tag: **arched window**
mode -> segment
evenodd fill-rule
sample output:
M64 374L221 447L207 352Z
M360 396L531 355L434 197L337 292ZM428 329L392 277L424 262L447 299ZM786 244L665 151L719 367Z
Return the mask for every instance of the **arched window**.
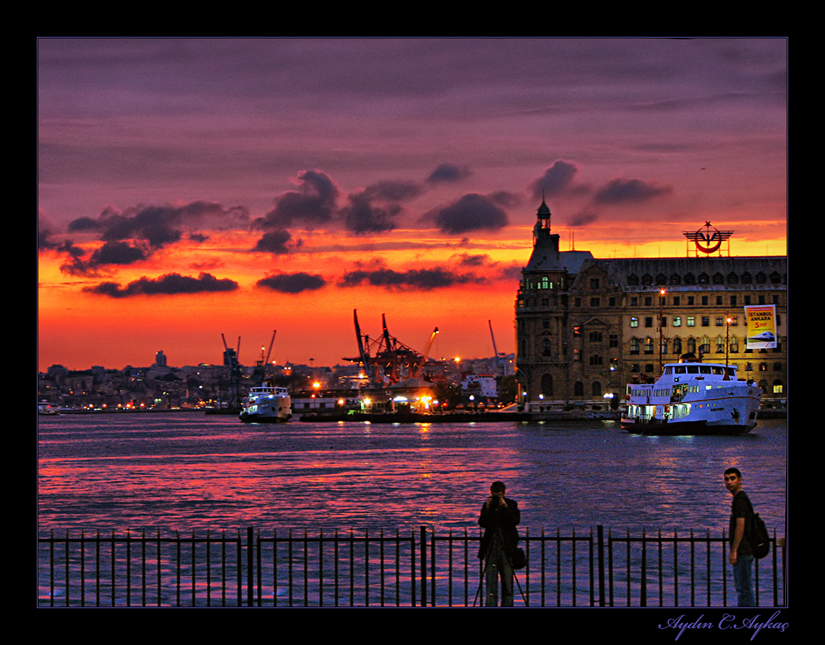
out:
M673 353L679 356L682 352L682 343L681 338L677 337L673 339Z
M546 397L553 396L553 380L552 375L548 374L543 374L541 380L541 393Z

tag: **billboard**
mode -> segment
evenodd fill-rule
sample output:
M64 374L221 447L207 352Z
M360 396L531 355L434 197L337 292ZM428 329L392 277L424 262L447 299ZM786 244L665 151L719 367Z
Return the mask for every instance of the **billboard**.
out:
M748 306L744 307L747 324L747 342L746 346L748 350L768 349L777 348L776 314L774 305L762 305L758 306Z

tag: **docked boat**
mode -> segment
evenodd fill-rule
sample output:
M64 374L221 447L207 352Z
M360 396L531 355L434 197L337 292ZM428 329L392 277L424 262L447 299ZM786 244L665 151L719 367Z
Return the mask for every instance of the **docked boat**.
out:
M60 410L59 408L48 403L48 402L43 401L38 403L38 414L47 416L60 414Z
M621 420L622 428L636 434L657 435L687 435L744 434L749 432L755 427L762 394L762 390L751 381L737 380L737 367L723 364L692 362L665 364L662 375L653 384L628 384L627 389L627 409Z
M263 384L250 389L247 395L243 400L239 417L242 422L249 423L275 423L288 421L292 416L292 410L291 397L287 388Z

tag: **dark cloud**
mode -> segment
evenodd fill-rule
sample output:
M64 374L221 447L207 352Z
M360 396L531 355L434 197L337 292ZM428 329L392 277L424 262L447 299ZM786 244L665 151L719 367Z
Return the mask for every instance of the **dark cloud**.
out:
M261 229L282 229L296 224L304 228L308 228L329 223L333 218L337 209L336 203L340 191L328 175L316 170L307 170L299 173L296 182L299 189L285 192L277 198L275 207L255 224Z
M436 225L443 233L452 234L460 234L482 230L494 231L505 227L509 222L507 214L491 198L472 193L464 196L450 205L429 212L421 219L434 221Z
M62 245L53 248L60 253L69 256L69 260L61 265L60 270L65 274L77 276L96 276L110 267L117 266L128 266L145 260L152 254L147 245L133 245L127 242L115 241L106 242L94 251L88 260L84 258L85 252L67 239Z
M447 183L452 183L460 181L470 176L472 172L466 167L448 163L443 163L436 167L425 181L430 184Z
M590 210L585 211L581 211L569 217L567 222L570 227L583 227L593 223L599 219L599 216L597 212Z
M65 274L76 276L88 276L96 272L91 271L88 265L83 259L85 252L82 248L75 246L71 241L67 240L59 246L52 246L47 248L53 248L59 253L70 258L60 266L60 271Z
M220 292L232 291L239 288L238 282L228 279L219 279L208 273L202 273L196 278L173 273L154 279L144 277L130 283L125 288L114 282L105 282L93 287L85 287L84 291L116 298L123 298L144 295L169 295Z
M225 208L219 204L202 201L196 201L178 206L138 206L122 212L112 208L105 209L96 219L86 216L74 219L68 225L68 232L74 234L93 234L104 243L85 260L71 241L67 241L60 247L53 247L69 255L71 259L60 268L63 272L77 275L94 275L107 266L132 264L146 260L157 250L182 239L185 231L189 230L189 239L199 243L207 237L193 229L203 226L236 226L248 219L247 210L241 207Z
M288 244L292 237L288 230L279 229L278 230L267 232L259 239L253 250L257 252L265 252L275 254L285 254L289 252L290 248Z
M417 182L400 180L382 180L364 189L363 194L366 199L383 201L388 202L398 202L408 200L417 197L423 192L421 187Z
M462 253L457 256L459 264L463 266L481 267L491 263L491 257L487 254L476 254Z
M522 280L523 276L522 272L523 268L519 263L501 268L498 275L499 279L511 281L519 283Z
M522 264L504 265L498 261L493 260L489 254L478 254L462 253L454 255L453 257L461 267L472 267L483 272L484 277L488 280L520 281L522 277Z
M386 207L376 206L370 202L364 193L351 195L349 199L350 203L341 212L346 229L357 235L385 232L397 228L394 219L402 210L400 206L393 204Z
M507 191L496 191L488 195L491 202L503 208L513 208L519 206L522 201L520 197Z
M87 216L84 216L70 221L68 225L68 231L71 233L80 232L80 233L92 231L92 233L101 229L101 225L99 221Z
M387 268L379 268L375 269L359 269L346 273L338 285L344 287L353 287L365 284L372 286L403 290L407 289L418 290L430 290L463 284L476 283L486 283L486 279L470 274L460 274L443 268L425 269L415 269L404 271L397 271Z
M108 241L93 252L90 260L89 265L93 267L99 267L105 265L129 265L143 261L151 254L145 248L141 248L132 245L126 242L116 241Z
M326 285L325 279L319 275L313 275L303 272L291 274L281 274L272 276L262 279L257 282L257 286L268 288L283 293L294 294L309 290L315 290L320 289Z
M672 188L665 186L659 186L636 179L615 179L597 192L595 196L595 202L599 204L611 204L634 203L646 201L650 199L672 193Z
M179 241L182 237L184 229L193 229L208 224L231 224L236 225L248 219L248 214L244 208L238 207L225 208L219 204L205 201L196 201L178 206L167 205L155 206L138 206L122 212L110 208L103 211L97 219L86 217L77 218L69 223L68 228L69 233L95 232L102 241L144 240L154 249Z
M562 195L572 187L575 178L579 171L578 166L571 162L561 160L557 160L545 171L543 175L533 182L531 188L535 199L540 199L544 197L548 199Z

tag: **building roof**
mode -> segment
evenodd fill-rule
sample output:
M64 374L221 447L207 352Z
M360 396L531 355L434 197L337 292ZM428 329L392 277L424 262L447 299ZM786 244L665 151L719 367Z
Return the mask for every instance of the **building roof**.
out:
M607 274L611 283L624 288L637 286L641 288L656 286L707 287L715 285L722 287L728 287L733 284L746 284L758 287L760 283L756 276L763 273L766 278L764 285L776 287L777 281L783 285L787 285L787 257L783 256L699 257L599 259L591 258L582 263L577 273L591 266L597 266Z

